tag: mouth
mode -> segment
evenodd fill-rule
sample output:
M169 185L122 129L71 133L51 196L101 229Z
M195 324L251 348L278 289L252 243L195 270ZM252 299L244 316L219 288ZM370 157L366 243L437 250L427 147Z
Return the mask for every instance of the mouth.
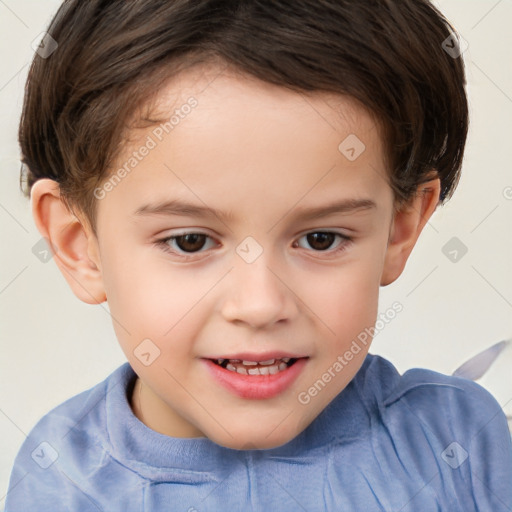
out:
M274 375L286 370L287 369L297 362L298 358L282 357L284 358L273 358L263 361L255 361L236 359L212 359L213 363L228 371L235 372L242 375Z
M266 399L274 397L290 388L307 364L309 357L291 357L282 355L271 357L243 357L224 358L202 358L215 381L229 391L239 397L247 399Z

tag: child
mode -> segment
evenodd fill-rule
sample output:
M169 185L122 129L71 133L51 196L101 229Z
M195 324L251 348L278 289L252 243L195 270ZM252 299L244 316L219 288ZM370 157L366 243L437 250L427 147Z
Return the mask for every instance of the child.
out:
M422 229L438 205L452 195L459 177L468 127L464 67L451 24L426 0L382 1L329 0L227 1L204 0L70 1L63 3L30 69L19 135L35 223L52 248L56 264L78 298L91 305L107 301L116 335L128 361L102 382L53 409L36 424L17 455L6 500L6 512L296 510L497 512L512 510L512 447L505 417L495 399L478 384L418 368L401 375L388 360L368 353L376 323L379 289L398 279Z

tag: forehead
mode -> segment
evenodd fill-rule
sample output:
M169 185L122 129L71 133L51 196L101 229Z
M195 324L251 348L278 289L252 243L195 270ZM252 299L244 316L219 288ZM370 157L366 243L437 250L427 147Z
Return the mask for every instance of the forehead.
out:
M351 96L325 91L297 91L260 80L231 67L212 62L200 64L180 72L166 82L159 92L136 113L135 120L143 116L165 122L192 97L196 98L203 112L217 110L222 110L224 119L228 119L235 109L236 113L263 110L265 116L270 120L280 119L285 121L293 115L310 119L312 125L322 122L334 130L344 129L348 125L360 132L380 128L375 117L365 106ZM245 124L249 124L258 117L245 118Z
M328 189L343 186L354 191L356 196L374 195L387 182L382 140L379 127L369 113L351 97L325 92L299 92L264 82L229 69L215 66L201 66L178 74L163 87L148 107L147 117L158 122L129 131L129 140L112 170L125 166L139 149L151 145L150 149L130 170L129 174L111 195L118 196L123 192L127 203L140 205L153 199L164 201L169 196L183 195L212 202L217 198L224 204L236 193L250 193L265 200L265 205L273 201L299 202L302 196L312 198Z

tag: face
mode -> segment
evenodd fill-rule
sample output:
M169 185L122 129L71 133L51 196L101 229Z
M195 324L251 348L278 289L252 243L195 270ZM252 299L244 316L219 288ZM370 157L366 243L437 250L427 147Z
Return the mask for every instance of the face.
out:
M393 195L385 177L384 151L378 129L368 114L347 98L319 93L304 95L232 74L202 68L179 76L159 96L158 111L172 122L133 130L113 170L118 176L98 191L97 230L98 265L118 341L141 382L140 397L133 396L134 411L147 426L163 434L178 437L207 437L221 445L239 449L249 446L266 449L284 444L303 431L356 374L368 351L371 340L353 345L359 334L375 324L379 291L393 217Z

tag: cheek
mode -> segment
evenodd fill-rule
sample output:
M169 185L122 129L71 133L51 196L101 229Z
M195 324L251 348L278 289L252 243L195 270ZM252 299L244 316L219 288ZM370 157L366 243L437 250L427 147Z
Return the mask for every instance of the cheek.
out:
M378 303L380 282L381 262L378 257L370 256L357 259L331 273L328 280L324 281L322 288L317 288L311 300L317 304L313 309L317 312L322 324L328 327L325 339L332 340L331 349L331 355L339 352L351 343L365 329L373 326L378 312Z
M326 305L328 309L329 313L336 336L343 340L354 337L367 327L373 324L377 315L378 303L378 281L366 279L364 275L360 276L354 271L342 284L338 290L332 290L330 299Z
M177 338L187 325L190 330L190 319L196 306L212 285L211 279L195 279L190 270L185 270L174 267L162 257L154 257L157 249L148 247L135 251L123 251L122 246L113 247L104 262L103 269L105 286L109 308L112 316L115 330L122 345L129 349L133 348L145 338L153 340L164 351L166 344Z

